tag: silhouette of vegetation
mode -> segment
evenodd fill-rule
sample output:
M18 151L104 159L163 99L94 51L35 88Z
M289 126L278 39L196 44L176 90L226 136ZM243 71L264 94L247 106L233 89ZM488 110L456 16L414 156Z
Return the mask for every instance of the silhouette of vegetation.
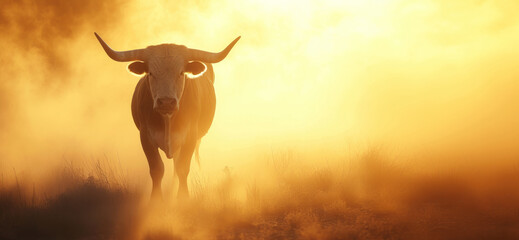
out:
M274 154L265 159L261 170L253 174L233 168L225 168L221 175L214 178L193 174L190 180L194 195L189 200L165 199L163 203L146 201L141 205L139 198L148 194L132 191L124 184L114 184L115 179L99 173L92 176L75 176L73 185L69 179L67 189L49 197L34 197L34 190L25 189L23 184L14 184L10 187L2 186L0 193L0 239L223 239L517 239L519 235L519 194L515 187L519 185L518 168L501 168L497 170L474 171L468 170L419 172L394 163L389 157L376 149L363 153L354 161L329 162L318 167L307 166L293 154Z
M0 185L0 239L115 239L127 239L130 230L134 227L138 220L136 213L137 196L121 186L115 187L108 184L98 176L83 177L78 173L71 172L65 168L56 178L55 184L61 184L65 188L55 196L37 195L34 185L32 191L27 191L27 186L22 183L18 183L12 186L6 186Z

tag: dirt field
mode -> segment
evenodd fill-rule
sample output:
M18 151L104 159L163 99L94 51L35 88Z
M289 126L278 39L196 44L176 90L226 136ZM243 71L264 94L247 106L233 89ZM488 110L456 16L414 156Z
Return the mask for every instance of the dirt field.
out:
M19 178L10 183L2 182L0 197L0 239L7 239L517 239L519 235L519 171L515 167L484 171L430 171L430 175L393 164L375 151L369 151L359 157L358 165L346 161L327 164L321 167L296 166L297 159L281 156L266 159L261 173L256 175L229 170L214 181L199 175L192 175L190 179L191 199L182 202L167 198L162 202L149 202L145 192L125 185L124 180L118 180L109 174L109 170L101 169L90 175L79 174L77 169L69 166L56 171L53 181L59 182L62 187L48 194Z

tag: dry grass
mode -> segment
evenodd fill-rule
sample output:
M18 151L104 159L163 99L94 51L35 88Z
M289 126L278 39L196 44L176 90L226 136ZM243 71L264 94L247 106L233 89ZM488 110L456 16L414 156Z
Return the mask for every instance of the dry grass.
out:
M66 162L64 168L57 171L53 177L47 180L46 185L52 185L53 187L36 188L34 184L27 183L17 177L15 184L0 183L0 239L125 239L132 235L130 231L139 221L136 210L138 195L130 192L114 178L108 178L108 172L99 169L95 174L85 175L70 162Z
M276 154L266 159L262 169L255 174L228 169L220 176L210 177L193 174L191 178L192 197L187 201L180 202L166 199L165 203L140 204L138 198L143 194L133 193L123 184L109 185L115 179L102 178L103 174L79 177L64 191L35 203L31 194L22 194L15 184L10 188L2 187L0 195L0 239L347 239L519 239L519 171L515 168L504 168L500 170L432 171L428 174L399 166L378 151L373 150L360 155L355 163L343 161L313 167L304 164L291 154Z

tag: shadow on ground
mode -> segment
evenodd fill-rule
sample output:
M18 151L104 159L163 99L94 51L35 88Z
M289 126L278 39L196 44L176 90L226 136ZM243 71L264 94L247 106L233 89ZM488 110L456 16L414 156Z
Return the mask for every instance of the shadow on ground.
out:
M93 176L77 179L64 190L50 197L41 196L35 200L36 196L19 184L0 188L0 239L147 239L151 240L178 239L519 239L519 175L517 169L505 168L497 171L414 173L408 169L389 164L378 154L372 152L361 156L358 166L340 164L315 168L293 168L294 159L272 159L259 176L227 172L221 178L205 180L193 174L191 181L192 197L183 203L167 199L163 204L142 204L141 193L132 192L121 185L110 185Z

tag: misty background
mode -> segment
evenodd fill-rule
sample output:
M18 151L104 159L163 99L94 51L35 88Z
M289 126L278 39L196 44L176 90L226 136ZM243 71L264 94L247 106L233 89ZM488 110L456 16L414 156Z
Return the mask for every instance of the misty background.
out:
M519 50L515 47L519 41L519 17L515 12L519 4L515 1L427 1L423 2L392 0L378 1L289 1L281 3L274 1L96 1L80 2L55 0L42 2L29 1L4 1L0 14L0 26L3 32L0 42L0 70L3 76L0 85L0 169L8 175L12 169L23 175L42 175L71 158L79 165L102 158L111 159L128 171L129 176L148 181L148 168L131 115L130 102L138 78L127 71L127 63L117 63L107 56L93 35L94 30L115 50L126 50L164 43L174 43L209 51L220 51L237 36L243 37L224 61L215 64L217 105L214 122L200 149L203 170L218 172L226 167L239 168L274 152L294 152L317 165L329 158L340 157L352 151L380 145L398 156L415 157L410 163L427 162L427 158L444 159L446 164L456 161L468 164L478 163L484 166L513 160L518 154L519 126L518 102ZM171 161L163 157L168 173L172 174Z

